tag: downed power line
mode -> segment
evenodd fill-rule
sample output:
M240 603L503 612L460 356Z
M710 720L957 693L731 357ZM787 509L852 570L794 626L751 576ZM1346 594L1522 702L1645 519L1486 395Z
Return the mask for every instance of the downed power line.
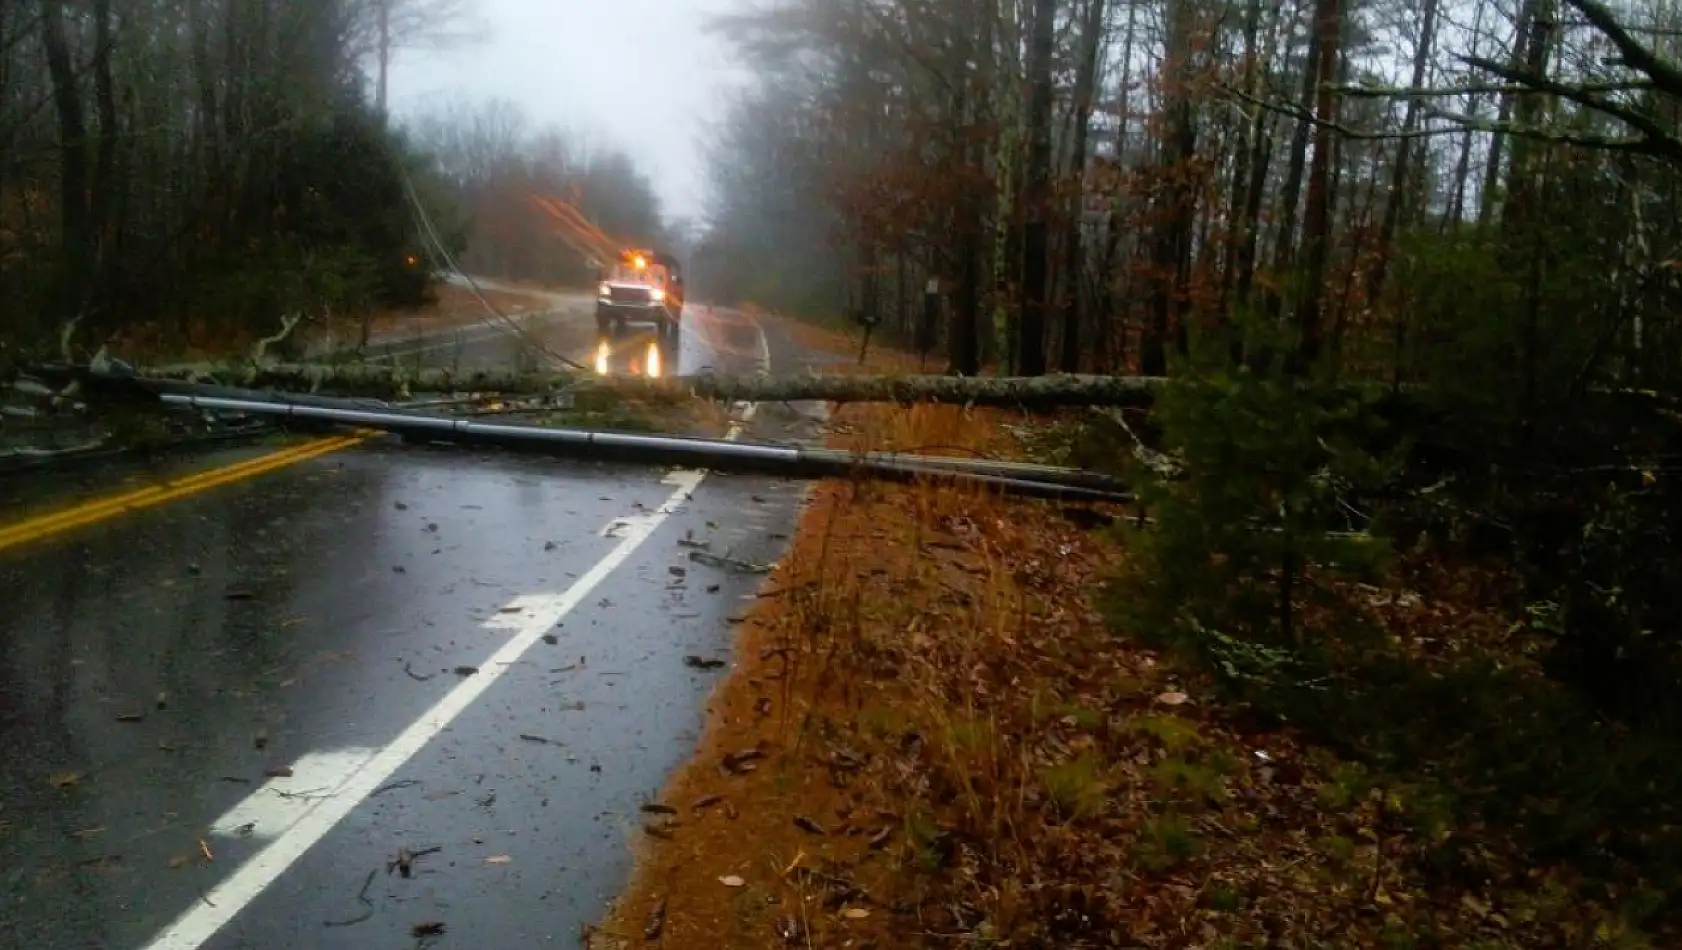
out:
M886 453L850 453L824 449L685 437L477 422L466 419L406 411L377 410L328 405L329 400L317 397L307 404L269 399L203 395L178 391L157 394L164 405L384 430L410 441L451 443L574 457L815 478L863 476L902 482L930 479L994 488L1006 494L1066 501L1129 502L1133 497L1111 478L1094 473L980 460L937 458Z

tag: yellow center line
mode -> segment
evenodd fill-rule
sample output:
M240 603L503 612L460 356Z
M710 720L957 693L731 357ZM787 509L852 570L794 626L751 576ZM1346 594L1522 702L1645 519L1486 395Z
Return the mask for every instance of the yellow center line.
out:
M371 433L361 431L357 434L318 439L249 460L117 495L93 500L0 528L0 550L39 540L115 517L128 512L144 509L259 475L356 445L366 440Z

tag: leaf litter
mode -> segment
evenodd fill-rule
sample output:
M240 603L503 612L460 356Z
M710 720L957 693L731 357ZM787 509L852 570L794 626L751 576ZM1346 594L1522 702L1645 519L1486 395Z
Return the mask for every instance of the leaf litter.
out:
M1090 599L1123 551L1035 502L1005 501L951 486L824 482L813 494L791 552L777 565L740 634L739 661L714 697L698 755L662 790L662 800L690 801L693 819L661 841L639 844L638 872L590 946L619 948L658 909L667 950L798 943L812 947L1001 945L1055 947L1408 946L1429 927L1436 945L1508 948L1614 946L1616 925L1572 929L1573 906L1545 904L1569 871L1521 865L1502 843L1448 830L1464 871L1445 874L1427 864L1443 848L1398 818L1409 790L1356 781L1340 758L1220 700L1210 684L1109 628ZM844 406L836 447L891 450L935 443L1009 456L1002 415L935 406L899 410ZM782 873L754 886L727 869L770 866ZM1457 606L1436 617L1444 626L1483 622ZM842 823L825 829L812 816L835 814Z

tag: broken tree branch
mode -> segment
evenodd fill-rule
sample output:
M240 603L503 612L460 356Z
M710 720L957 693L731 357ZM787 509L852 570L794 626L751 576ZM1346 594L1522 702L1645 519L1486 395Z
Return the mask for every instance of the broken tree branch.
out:
M282 326L276 333L258 340L253 346L249 360L254 365L261 364L268 348L285 340L293 331L301 320L303 314L297 313L282 315Z

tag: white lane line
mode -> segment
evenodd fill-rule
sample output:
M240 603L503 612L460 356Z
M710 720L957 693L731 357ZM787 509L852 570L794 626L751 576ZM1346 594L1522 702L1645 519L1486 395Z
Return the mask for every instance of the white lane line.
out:
M616 569L622 565L688 499L706 476L704 471L674 470L662 481L676 489L655 511L619 523L618 544L563 593L522 595L509 604L519 612L498 615L497 627L513 633L500 649L393 740L366 759L340 783L332 795L302 800L303 810L297 814L282 814L254 804L244 814L269 816L286 823L285 830L211 890L141 950L195 950L202 947L425 746L445 730ZM742 410L742 422L751 420L756 407L747 403ZM742 430L741 422L732 425L726 438L736 439ZM246 802L228 814L238 816ZM217 825L227 825L227 815Z
M291 776L270 779L213 823L209 831L216 835L266 840L279 837L312 809L319 800L337 793L346 781L374 757L376 750L369 748L347 748L305 754L291 765Z

